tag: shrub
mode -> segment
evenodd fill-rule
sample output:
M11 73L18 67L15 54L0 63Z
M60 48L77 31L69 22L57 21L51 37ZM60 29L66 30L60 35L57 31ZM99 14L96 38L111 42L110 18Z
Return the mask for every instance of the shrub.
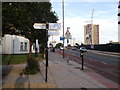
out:
M39 62L40 61L38 61L31 55L29 55L27 59L27 65L24 70L23 69L24 74L31 75L38 73L40 71Z

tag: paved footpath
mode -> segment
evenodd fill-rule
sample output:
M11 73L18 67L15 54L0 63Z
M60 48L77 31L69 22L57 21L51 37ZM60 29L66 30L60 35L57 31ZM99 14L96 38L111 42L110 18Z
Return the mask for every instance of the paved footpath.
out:
M41 62L40 65L40 69L41 69L40 73L39 73L35 75L27 75L29 76L24 75L20 75L20 74L25 66L26 66L25 64L17 65L15 65L3 66L3 72L4 78L3 76L2 84L3 88L108 88L103 84L86 73L94 73L93 71L88 68L84 67L84 70L81 70L81 65L73 61L69 61L69 63L67 63L67 58L64 58L63 60L62 56L52 52L49 52L49 59L48 76L48 81L46 84L45 79L45 61Z

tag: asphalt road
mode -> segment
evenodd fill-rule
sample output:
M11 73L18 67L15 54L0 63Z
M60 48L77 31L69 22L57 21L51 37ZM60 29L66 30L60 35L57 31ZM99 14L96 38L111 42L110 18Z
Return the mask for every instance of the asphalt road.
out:
M93 50L95 51L91 50L86 50L88 51L84 53L84 58L88 58L88 59L97 61L102 62L102 63L111 65L118 66L118 59L120 56L117 55L119 54L115 54L111 52L112 53L108 53L97 51ZM72 54L76 56L80 56L80 52L77 50L65 50L66 53L68 53Z
M86 50L88 51L84 53L84 66L87 66L88 67L97 73L105 77L110 80L115 81L113 82L118 83L119 80L120 82L120 78L118 78L120 71L119 73L119 68L120 68L118 64L118 59L120 56L119 57L118 53L106 52L100 51L90 50ZM80 53L78 50L65 50L65 58L66 56L69 60L73 60L81 64L81 60ZM62 56L62 50L58 50L58 51Z

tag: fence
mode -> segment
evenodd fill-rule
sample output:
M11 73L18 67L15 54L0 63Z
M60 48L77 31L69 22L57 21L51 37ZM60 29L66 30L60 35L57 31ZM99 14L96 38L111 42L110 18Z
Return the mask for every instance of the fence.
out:
M108 43L110 44L106 44L92 45L82 45L88 49L98 50L102 51L115 52L120 52L120 44L114 44Z

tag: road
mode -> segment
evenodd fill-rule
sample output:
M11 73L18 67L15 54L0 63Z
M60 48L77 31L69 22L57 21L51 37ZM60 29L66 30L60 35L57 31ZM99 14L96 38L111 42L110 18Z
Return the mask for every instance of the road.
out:
M111 65L118 66L118 56L119 58L118 54L114 55L112 55L112 53L105 54L107 53L103 52L90 50L86 50L88 51L84 53L84 57L86 58L90 58L89 59L102 62L102 63ZM65 52L78 56L80 56L80 52L77 50L65 50Z
M115 82L115 83L119 83L117 82L120 81L118 77L119 70L117 69L119 68L118 63L118 57L119 59L118 53L112 53L99 51L91 50L87 50L86 54L85 52L84 55L84 65L88 67L97 73L98 73L103 76L106 77L106 78L111 80ZM69 58L67 59L69 60L73 60L81 64L81 61L80 52L76 50L65 50L65 57ZM57 52L62 55L62 50L58 50Z

